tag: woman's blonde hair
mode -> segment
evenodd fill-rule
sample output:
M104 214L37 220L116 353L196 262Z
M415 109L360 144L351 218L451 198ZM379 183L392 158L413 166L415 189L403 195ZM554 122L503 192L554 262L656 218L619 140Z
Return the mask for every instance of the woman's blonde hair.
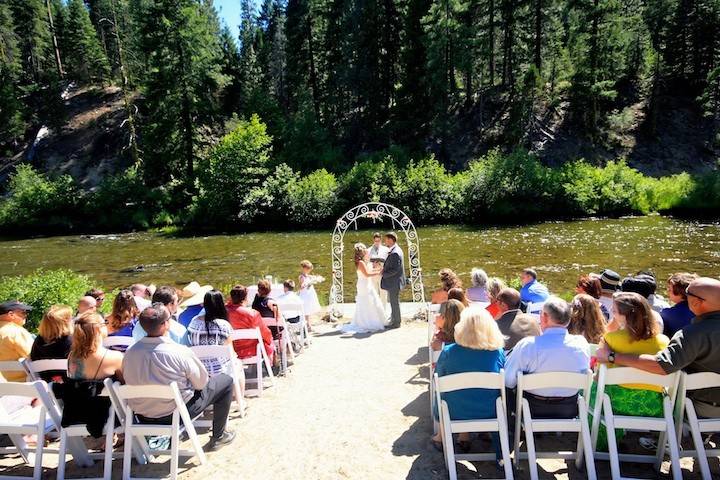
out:
M76 319L71 349L69 358L80 359L85 359L99 348L102 344L103 335L102 330L104 323L102 316L94 312L85 312Z
M357 266L357 263L364 260L364 257L367 251L367 247L362 243L356 243L354 246L354 261Z
M302 260L300 264L301 268L306 268L311 270L314 268L312 263L308 260Z
M59 338L72 334L72 308L66 305L52 305L44 315L38 327L38 332L45 342L51 342Z
M653 312L647 300L639 294L634 292L618 292L613 295L613 302L618 312L625 317L625 325L624 329L628 331L632 340L637 341L649 339L654 337L660 333L658 324L655 320Z
M460 320L461 314L465 307L462 302L452 299L441 305L440 311L444 321L442 329L447 339L446 343L454 343L455 327Z
M571 312L570 323L568 327L568 332L572 334L581 335L590 343L596 344L600 342L606 332L605 319L600 308L599 302L593 297L587 294L578 294L574 298L571 304Z
M464 347L479 350L497 350L504 347L504 338L496 322L486 309L478 306L472 306L462 310L460 321L455 327L454 339L457 344Z
M439 271L439 277L442 290L448 291L453 288L462 287L462 283L461 281L454 271L448 268L444 268Z
M506 288L506 284L498 277L493 277L488 280L487 287L488 295L492 300L496 300L497 296L502 289Z

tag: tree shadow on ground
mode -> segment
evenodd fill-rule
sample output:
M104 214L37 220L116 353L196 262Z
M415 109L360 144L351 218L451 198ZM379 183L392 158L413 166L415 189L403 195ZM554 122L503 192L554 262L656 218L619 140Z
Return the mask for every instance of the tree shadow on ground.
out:
M428 347L419 347L416 353L406 360L405 365L423 365L429 363L428 352Z

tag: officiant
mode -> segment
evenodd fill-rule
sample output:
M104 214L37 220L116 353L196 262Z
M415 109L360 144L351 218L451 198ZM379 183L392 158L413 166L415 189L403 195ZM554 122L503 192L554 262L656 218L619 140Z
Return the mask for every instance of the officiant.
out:
M382 266L388 255L389 250L386 246L382 244L382 236L378 231L373 234L373 245L370 247L369 252L370 260L374 267L382 267ZM381 288L380 284L381 282L381 276L374 276L372 279L374 286L378 292L384 308L387 304L387 292Z

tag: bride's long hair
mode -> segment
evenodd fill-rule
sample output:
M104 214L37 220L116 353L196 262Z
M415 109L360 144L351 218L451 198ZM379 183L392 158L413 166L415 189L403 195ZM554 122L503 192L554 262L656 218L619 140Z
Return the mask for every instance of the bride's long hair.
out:
M362 243L356 243L354 246L354 262L356 266L359 262L365 261L364 260L364 258L367 251L367 247Z

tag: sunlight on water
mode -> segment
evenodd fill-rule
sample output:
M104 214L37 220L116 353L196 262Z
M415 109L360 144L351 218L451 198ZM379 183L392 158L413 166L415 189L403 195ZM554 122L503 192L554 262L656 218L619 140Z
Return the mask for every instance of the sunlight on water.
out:
M716 277L720 276L720 224L691 222L656 216L617 219L594 219L566 222L551 222L523 227L504 227L473 228L457 226L428 227L419 229L421 263L427 293L436 285L436 272L443 267L454 268L468 286L471 267L484 267L489 274L509 278L516 277L522 267L535 266L541 278L555 292L571 291L579 274L611 268L624 275L648 268L655 271L661 283L671 272L688 270ZM298 278L300 261L307 258L316 265L315 273L325 276L329 281L319 286L321 301L326 302L329 289L331 231L321 232L259 233L188 238L177 238L145 233L120 235L63 237L0 242L0 265L3 275L25 274L36 269L68 268L91 275L107 289L143 281L182 286L193 280L216 285L227 285L239 282L248 284L267 274L280 278ZM361 241L369 246L373 229L382 229L383 225L367 223L368 230L349 230L345 236L345 290L348 302L354 289L354 271L349 253L354 242Z

